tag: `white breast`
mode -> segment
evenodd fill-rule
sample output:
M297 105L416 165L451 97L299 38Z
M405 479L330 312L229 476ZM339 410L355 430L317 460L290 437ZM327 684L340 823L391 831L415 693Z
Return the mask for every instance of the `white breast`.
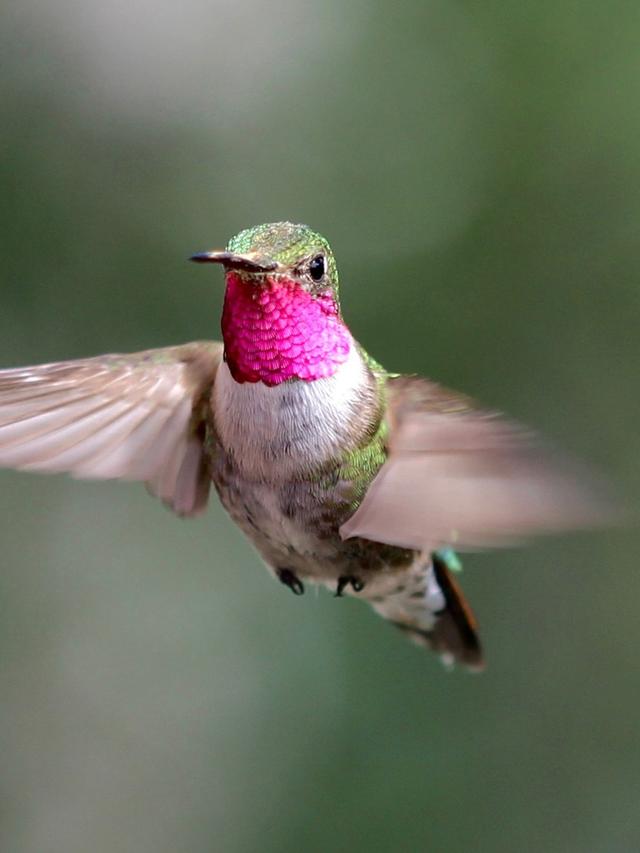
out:
M356 414L361 396L359 391L367 385L367 369L356 346L352 345L348 359L341 365L333 376L309 382L291 381L272 387L259 383L237 383L224 362L217 373L214 391L214 418L219 439L245 473L253 478L274 481L285 479L304 468L312 468L335 455L345 445L350 423Z

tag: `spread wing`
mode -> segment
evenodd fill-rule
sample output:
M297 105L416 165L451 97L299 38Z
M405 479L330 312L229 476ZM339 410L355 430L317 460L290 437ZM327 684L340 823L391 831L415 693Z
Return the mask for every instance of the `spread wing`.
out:
M67 471L77 478L138 480L146 482L150 491L181 515L193 515L206 507L210 480L203 448L206 412L215 375L222 356L222 343L199 342L125 355L118 354L0 371L0 466L49 473Z
M400 377L388 379L389 421L389 456L372 483L359 508L340 529L343 539L356 536L401 546L429 550L451 544L461 548L500 546L537 534L600 525L613 519L611 507L587 484L590 479L557 454L544 447L533 433L490 412L479 410L470 401L419 377Z

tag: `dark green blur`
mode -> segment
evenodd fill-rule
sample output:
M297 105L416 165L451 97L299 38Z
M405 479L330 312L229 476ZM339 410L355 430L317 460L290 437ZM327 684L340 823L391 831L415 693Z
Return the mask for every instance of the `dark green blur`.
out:
M637 3L415 0L340 3L258 2L23 0L0 11L0 234L0 365L13 366L218 336L222 274L185 262L196 251L222 247L240 228L281 219L306 222L328 238L339 262L343 311L362 344L391 370L421 372L467 392L539 428L607 475L633 507L640 496L640 8ZM174 519L138 485L85 483L0 472L0 849L5 853L282 853L304 851L627 853L640 845L640 538L634 529L540 541L527 550L466 556L462 582L479 615L489 663L484 676L450 673L358 603L321 594L296 598L270 579L251 548L216 505L198 522Z

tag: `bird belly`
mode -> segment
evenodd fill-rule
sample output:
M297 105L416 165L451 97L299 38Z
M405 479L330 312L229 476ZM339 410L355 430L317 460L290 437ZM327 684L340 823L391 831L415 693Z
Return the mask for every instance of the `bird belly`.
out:
M298 593L308 584L320 584L339 594L343 592L365 600L383 617L392 622L414 640L439 652L446 663L458 658L477 668L482 660L472 615L464 605L451 609L449 599L461 597L450 579L447 583L448 594L436 575L434 558L429 554L358 537L342 540L339 529L355 509L348 496L349 484L341 480L342 467L339 461L323 464L321 476L309 477L301 467L278 465L277 460L253 474L240 460L242 455L226 448L213 428L210 439L212 478L224 507L253 544L272 573Z
M273 482L250 479L236 464L232 455L219 446L215 455L212 477L223 506L251 541L274 573L285 568L294 571L300 579L333 587L341 576L357 574L365 584L369 584L406 570L415 558L416 552L364 539L342 540L339 527L354 510L342 493L340 485L332 486L327 484L337 479L328 475L320 482L297 481Z
M245 477L226 453L220 451L213 473L213 479L223 505L232 518L252 542L268 565L275 571L287 568L308 580L332 580L340 576L336 561L344 545L338 533L339 518L332 520L322 507L312 489L304 489L300 483L270 483Z
M358 538L343 541L339 533L340 526L354 511L352 484L343 479L342 463L346 447L357 446L379 416L374 380L354 346L350 357L333 376L312 382L297 382L269 388L259 383L236 383L225 364L221 364L214 391L211 445L212 478L224 507L274 571L289 569L302 579L334 586L339 577L356 572L365 581L376 574L405 567L414 559L414 551Z

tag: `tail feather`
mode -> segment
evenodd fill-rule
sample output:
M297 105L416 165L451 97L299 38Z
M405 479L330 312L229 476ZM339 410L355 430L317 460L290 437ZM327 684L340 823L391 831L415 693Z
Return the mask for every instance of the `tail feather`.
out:
M475 617L460 588L448 567L445 556L434 552L430 562L418 564L411 569L406 583L401 583L380 596L370 597L371 604L378 613L390 621L417 643L427 647L439 654L446 665L459 663L476 672L484 668L484 660Z
M441 558L436 554L431 558L436 581L443 593L446 604L445 609L439 613L429 639L430 647L443 655L448 655L472 669L477 670L484 668L484 658L478 632L477 620L459 585Z

